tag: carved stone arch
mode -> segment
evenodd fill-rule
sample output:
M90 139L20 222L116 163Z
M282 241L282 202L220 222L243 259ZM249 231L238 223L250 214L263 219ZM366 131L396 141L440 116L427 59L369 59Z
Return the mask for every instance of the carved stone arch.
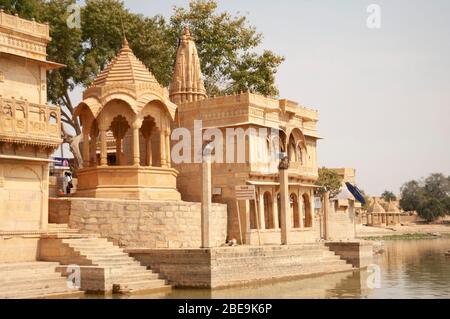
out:
M126 101L119 99L115 99L110 101L105 105L103 107L97 118L98 125L100 129L108 129L111 123L115 117L121 115L127 120L130 125L134 123L136 119L136 115L133 110L131 106Z
M83 130L89 130L92 126L92 124L95 120L95 118L91 108L85 103L83 102L79 104L74 113L74 118L79 118L81 126L83 127Z
M164 103L160 100L151 100L143 107L137 116L138 119L143 120L145 117L150 116L154 119L156 126L159 130L164 130L162 131L170 130L172 120L168 111Z
M141 113L143 109L147 108L148 105L153 103L155 102L159 104L167 113L169 117L171 122L175 121L175 117L177 108L174 104L164 98L152 93L153 94L146 94L142 96L136 101L136 105L138 109L139 109Z
M306 139L302 132L299 128L294 128L290 130L289 131L289 135L288 143L293 140L293 151L295 152L297 161L303 163L305 163L307 152L307 148ZM300 152L299 153L298 148L300 148Z
M97 118L103 110L107 105L111 103L111 101L117 100L125 102L127 104L134 114L138 114L138 110L136 106L136 101L134 97L130 94L124 94L122 93L118 94L114 93L116 94L111 94L106 96L101 99L101 103L102 107L98 112L96 115Z
M75 110L73 115L75 119L75 117L79 117L83 110L87 108L94 118L99 114L101 109L102 109L102 106L100 102L97 98L93 97L90 97L82 101Z

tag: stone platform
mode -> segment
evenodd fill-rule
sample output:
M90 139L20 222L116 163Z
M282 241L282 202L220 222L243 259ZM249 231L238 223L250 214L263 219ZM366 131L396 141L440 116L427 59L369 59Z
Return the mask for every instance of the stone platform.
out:
M66 223L72 228L79 229L81 233L95 233L110 239L113 243L123 247L134 248L197 248L201 246L201 204L179 201L148 201L109 199L79 198L51 198L49 202L49 221L53 223ZM227 232L227 206L222 204L213 204L211 215L213 237L211 240L214 246L219 246L225 243Z
M147 266L158 272L175 287L192 288L219 288L243 285L258 282L284 280L295 278L340 272L351 271L356 268L338 255L331 251L322 243L284 246L262 246L258 247L250 246L226 247L207 249L126 249L130 256L140 261L142 265Z

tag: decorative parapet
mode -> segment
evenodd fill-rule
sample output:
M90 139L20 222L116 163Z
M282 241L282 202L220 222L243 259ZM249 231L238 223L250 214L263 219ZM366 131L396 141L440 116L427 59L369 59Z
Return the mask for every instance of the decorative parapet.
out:
M50 41L49 30L49 26L47 23L43 24L37 22L33 20L28 20L18 17L18 15L12 15L5 13L2 8L0 11L0 26L4 28L12 29L12 30L30 35L36 37L42 38Z
M42 61L46 61L46 45L51 39L49 35L49 28L48 24L41 24L33 21L22 19L17 16L7 14L0 10L0 52L21 56Z
M318 120L318 111L303 107L294 102L286 100L280 100L260 95L247 92L234 95L213 97L198 101L184 103L178 109L179 113L188 113L199 112L198 117L205 122L211 121L211 123L204 123L205 126L220 126L241 124L247 122L270 127L284 126L287 120L291 125L295 124L296 127L302 127L306 126L310 131L316 131L316 123Z
M62 143L61 134L61 120L59 107L30 103L26 101L22 101L13 99L7 99L0 97L0 142L17 144L36 145L45 147L56 148Z

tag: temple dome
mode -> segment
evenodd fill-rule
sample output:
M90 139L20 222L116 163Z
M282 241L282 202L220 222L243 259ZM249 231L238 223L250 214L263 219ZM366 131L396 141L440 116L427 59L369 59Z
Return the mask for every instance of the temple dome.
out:
M388 212L399 212L399 210L397 206L394 202L390 201L386 210Z
M123 45L119 53L112 61L97 77L94 81L92 86L103 86L108 84L121 83L135 84L140 83L158 83L156 79L150 71L146 67L134 54L130 48L126 39L124 39Z
M385 211L383 207L379 204L377 199L374 199L374 201L370 206L368 210L369 213L385 213Z
M121 100L130 106L131 110L136 114L141 114L142 110L150 103L161 103L170 115L171 120L174 120L177 105L170 101L168 89L160 85L154 76L140 60L135 56L126 39L124 39L122 47L118 54L104 70L96 77L91 86L86 89L83 93L83 100L74 112L74 116L79 116L83 107L89 108L94 118L97 118L103 108L109 101L116 100Z

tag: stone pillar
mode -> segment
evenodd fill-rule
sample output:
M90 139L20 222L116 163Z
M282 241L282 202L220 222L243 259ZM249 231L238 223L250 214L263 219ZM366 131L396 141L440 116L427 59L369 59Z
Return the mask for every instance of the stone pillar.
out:
M327 190L324 194L323 199L323 219L324 235L324 239L327 240L329 239L329 223L328 225L329 217L329 207L330 203L329 198L329 193Z
M281 243L286 246L289 242L289 232L291 228L290 209L290 202L288 184L288 169L280 169L280 185L281 207Z
M116 137L116 164L119 165L123 165L122 161L121 163L122 144L122 139L118 137L117 139Z
M146 165L151 166L152 166L152 150L151 135L149 135L146 139L146 162L145 160Z
M161 130L160 133L160 159L161 167L167 167L166 156L166 143L165 134L163 130Z
M135 166L139 166L140 164L140 157L139 138L139 126L141 126L137 123L134 123L132 129L133 149L133 165Z
M48 228L48 200L49 194L48 190L49 184L49 167L48 163L44 163L43 165L42 163L42 173L41 188L42 194L41 198L42 202L41 201L40 223L40 230L45 232Z
M278 208L278 204L277 195L274 191L274 197L272 200L273 220L274 218L273 223L275 229L279 229L280 225L279 226Z
M107 166L107 143L106 130L104 129L100 129L100 140L101 144L100 155L100 166Z
M171 155L170 138L170 131L166 131L165 137L166 145L166 163L167 167L171 168Z
M211 167L211 157L209 154L203 156L202 169L202 196L201 219L201 238L202 248L208 248L212 247L210 230L210 216L212 209L212 190Z
M304 229L305 227L305 223L306 211L306 207L304 207L304 205L303 196L299 196L301 197L298 197L298 201L299 213L298 211L300 225L300 229Z
M313 229L315 225L315 212L314 199L314 195L313 191L310 191L309 201L310 207L310 220L311 218L310 224L310 228ZM306 209L305 212L306 214Z
M265 220L265 211L264 198L264 194L260 189L260 192L258 194L258 215L259 221L258 219L259 225L259 229L263 229L262 230L266 229Z
M90 151L89 136L89 131L87 128L83 128L83 146L82 150L83 164L82 163L83 168L85 168L89 166L90 158L89 149Z

